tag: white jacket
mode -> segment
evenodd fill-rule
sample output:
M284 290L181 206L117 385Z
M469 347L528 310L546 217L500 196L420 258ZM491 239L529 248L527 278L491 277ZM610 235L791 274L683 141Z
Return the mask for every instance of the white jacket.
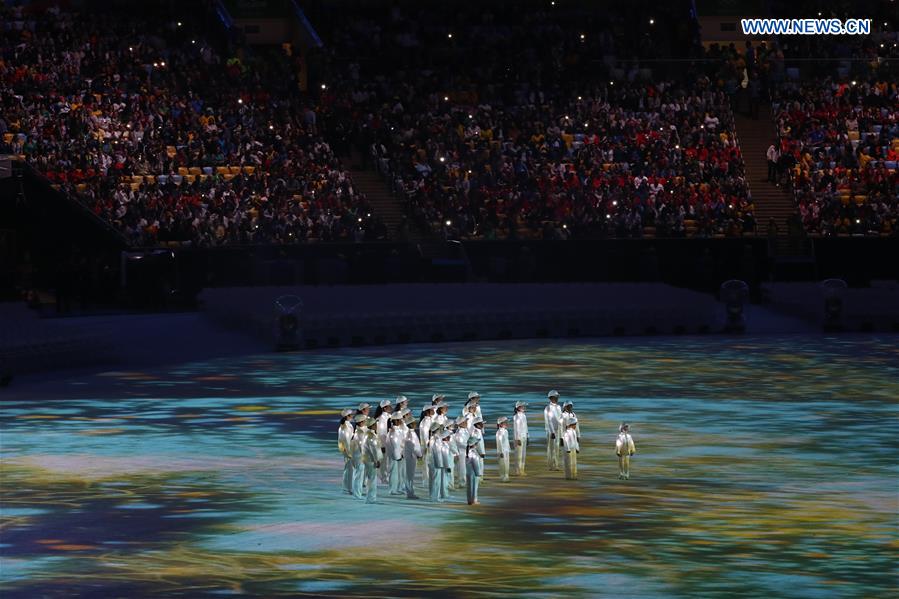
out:
M387 412L383 412L378 418L376 425L376 431L381 448L386 448L387 443L388 421L391 415Z
M527 416L525 412L517 412L513 416L513 440L518 441L525 441L528 437L528 431Z
M406 435L404 445L404 458L408 461L413 462L419 458L421 458L423 454L421 444L417 434L414 430L409 429Z
M435 439L432 444L429 454L430 463L430 467L434 469L444 469L448 467L447 457L447 453L446 449L448 444L440 440Z
M364 462L365 454L369 440L369 429L362 426L358 426L355 431L352 437L350 447L351 455L355 463L363 459Z
M566 452L573 451L579 451L579 444L577 438L577 432L573 429L566 429L562 437L562 441Z
M508 457L510 453L509 437L507 428L498 428L496 432L496 450L498 455L503 455Z
M635 452L635 445L631 436L629 433L620 432L617 437L615 450L617 455L633 455Z
M366 434L363 441L359 443L363 450L362 460L366 464L375 465L381 460L382 456L376 434Z
M575 423L576 429L577 437L580 438L581 434L579 423L580 419L576 415L574 412L564 412L563 410L561 418L561 423L560 427L562 431L567 430L568 425L570 420L577 419L576 425Z
M434 418L430 416L426 416L421 420L418 433L421 447L426 448L428 447L428 443L430 439L430 428Z
M399 428L395 427L387 436L386 447L386 455L388 459L395 460L400 460L403 456L404 436L402 432Z
M348 422L343 422L338 429L338 447L340 451L344 456L349 458L352 457L352 450L351 446L354 433L352 424Z
M544 410L544 416L545 430L548 439L553 434L558 434L561 423L561 406L557 404L549 403Z

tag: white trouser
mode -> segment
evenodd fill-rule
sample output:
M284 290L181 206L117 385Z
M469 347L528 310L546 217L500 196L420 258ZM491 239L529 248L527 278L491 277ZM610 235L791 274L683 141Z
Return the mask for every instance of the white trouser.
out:
M467 471L466 458L463 450L457 457L455 468L455 472L457 479L456 486L464 487L466 483L466 475Z
M547 437L547 458L548 468L551 470L558 470L559 468L560 448L558 434L554 440L549 434Z
M352 458L344 455L343 482L343 491L352 495L353 489L354 467Z
M382 446L381 451L381 457L379 471L379 479L382 484L386 484L388 481L388 470L390 461L387 457L385 449Z
M625 478L629 478L629 468L630 456L627 454L623 454L619 456L619 477Z
M516 474L521 475L525 475L526 458L527 442L527 438L521 440L521 444L520 447L516 441L514 449L515 455Z
M388 491L390 495L398 495L403 494L404 491L401 482L401 476L402 464L400 460L389 459L388 474Z
M504 482L509 480L510 460L509 452L505 452L498 460L498 465L500 480Z
M565 478L568 479L577 479L578 476L577 471L577 452L575 451L565 452L564 456Z
M366 474L367 465L366 467L361 460L355 460L353 464L352 495L357 499L363 499L363 486Z
M475 472L474 464L470 462L467 465L467 503L472 504L478 501L478 490L480 481L480 477Z
M366 503L376 503L377 499L377 473L378 471L374 464L365 464L365 476L368 486L366 498Z
M415 472L417 465L417 461L414 457L411 459L405 459L404 477L403 481L406 494L408 499L409 498L417 497L414 490Z
M431 501L439 501L439 486L440 482L438 479L440 469L432 466L429 471L429 477L428 481L429 485L429 497Z
M429 484L430 476L429 478L430 465L429 463L430 455L426 445L423 449L422 466L422 482L424 487Z

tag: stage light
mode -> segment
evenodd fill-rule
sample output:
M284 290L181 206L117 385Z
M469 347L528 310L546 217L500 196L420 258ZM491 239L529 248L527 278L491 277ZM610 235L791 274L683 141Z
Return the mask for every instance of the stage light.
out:
M854 80L852 82L851 80L851 85L854 86L858 83Z
M611 217L611 215L610 214L606 214L606 219L610 219Z
M196 44L196 40L194 39L192 40L191 41L192 44Z
M617 200L616 200L612 202L613 207L614 206L617 206Z
M167 66L166 65L164 61L159 64L163 67Z
M326 84L322 83L324 84L321 84L321 89L323 90L327 89L327 88Z
M614 81L610 81L610 86L613 86L614 85Z
M748 299L749 289L748 285L744 281L738 280L729 280L722 284L720 290L720 296L725 305L725 331L730 332L741 332L745 331L744 303Z
M153 65L154 67L158 67L158 63L156 62L154 62Z
M652 18L649 19L649 24L652 25L654 25L654 19Z
M829 279L824 281L820 284L824 297L824 320L823 325L825 330L838 330L842 328L843 295L847 287L846 282L840 279Z
M448 33L448 39L452 39L453 35L452 33Z
M585 34L581 33L583 34L580 34L580 39L583 40L585 39Z
M132 52L133 52L133 47L129 46L129 51Z
M582 100L582 96L578 96L578 98L577 98L579 101Z
M679 145L675 145L675 149L678 149L679 151L680 147Z
M269 129L272 130L274 129L273 125L269 125Z
M237 102L239 103L237 104L243 104L243 101L240 97Z
M360 216L358 219L358 223L359 222L361 223L363 220Z
M444 96L444 101L449 101L449 100L448 96Z
M446 226L451 226L451 220L447 220L446 222Z
M473 119L473 115L471 114L469 114L468 117L469 119Z
M180 27L182 26L182 22L178 21L180 22L177 22L177 26Z
M445 162L445 157L440 156L439 160L441 163Z

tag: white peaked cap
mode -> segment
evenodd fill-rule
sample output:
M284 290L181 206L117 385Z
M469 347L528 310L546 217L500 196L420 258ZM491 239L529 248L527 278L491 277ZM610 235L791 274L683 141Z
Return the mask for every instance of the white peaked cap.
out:
M432 395L432 402L435 402L440 399L444 399L445 395L440 393L436 393Z
M435 422L433 424L432 422L430 429L432 433L438 431L444 426L439 423Z
M529 404L527 402L523 401L516 401L515 406L515 408L521 407L525 407Z
M390 400L387 399L380 401L379 406L382 408L384 408L392 405Z
M423 405L420 411L422 413L423 413L430 410L434 410L435 408L435 406L431 405L425 405L424 407Z
M548 392L547 397L548 398L555 397L559 397L559 392L556 390L552 390Z
M408 402L408 399L403 395L398 395L395 400L396 403L398 404L402 402Z
M440 434L441 439L442 438L451 437L453 433L450 429L444 429Z
M572 417L574 418L570 418L567 423L567 426L569 426L573 424L577 424L578 421L577 418Z
M461 416L455 420L455 424L460 425L467 424L467 419L465 416Z
M359 414L354 417L354 421L358 423L364 422L366 421L368 417L363 414Z
M574 403L570 401L566 401L565 403L564 401L563 407L572 406L573 408Z
M341 416L344 417L353 414L354 410L350 409L343 409L341 412Z
M501 417L497 419L497 423L498 425L504 423L508 421L508 418L504 416Z
M367 418L364 423L364 425L370 427L378 422L377 421L377 420L371 417L367 417Z
M366 403L362 402L364 403L360 403L357 409L361 411L367 408L370 408L370 404Z
M479 393L475 391L471 391L467 396L469 400L477 398L480 398L480 394Z

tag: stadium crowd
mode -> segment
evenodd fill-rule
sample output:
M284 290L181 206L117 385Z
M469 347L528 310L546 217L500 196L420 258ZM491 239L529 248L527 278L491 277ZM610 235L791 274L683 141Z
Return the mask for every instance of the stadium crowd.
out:
M297 101L296 71L289 57L273 52L251 54L243 47L227 55L184 22L138 20L119 13L84 16L55 7L42 11L3 7L0 54L0 132L7 150L25 157L31 165L66 192L74 194L100 216L114 224L134 245L148 246L172 239L207 246L236 243L287 243L311 240L354 240L386 238L386 232L318 127L315 105Z
M899 212L899 87L895 81L836 82L828 80L807 85L789 84L778 88L775 102L777 125L779 129L781 162L790 174L800 216L806 232L823 234L890 234L894 232Z
M739 54L726 52L688 68L676 81L654 80L642 57L672 56L672 47L695 48L687 31L674 39L653 35L652 23L612 14L561 12L544 6L532 12L460 14L395 9L386 25L374 18L334 30L335 43L341 62L333 67L328 107L406 199L412 216L420 226L452 238L534 237L556 239L576 236L693 235L737 235L755 230L752 203L745 183L742 158L734 134L730 100L740 84ZM342 69L347 56L363 56L366 52L389 58L373 63L362 59ZM474 25L454 27L460 20Z

